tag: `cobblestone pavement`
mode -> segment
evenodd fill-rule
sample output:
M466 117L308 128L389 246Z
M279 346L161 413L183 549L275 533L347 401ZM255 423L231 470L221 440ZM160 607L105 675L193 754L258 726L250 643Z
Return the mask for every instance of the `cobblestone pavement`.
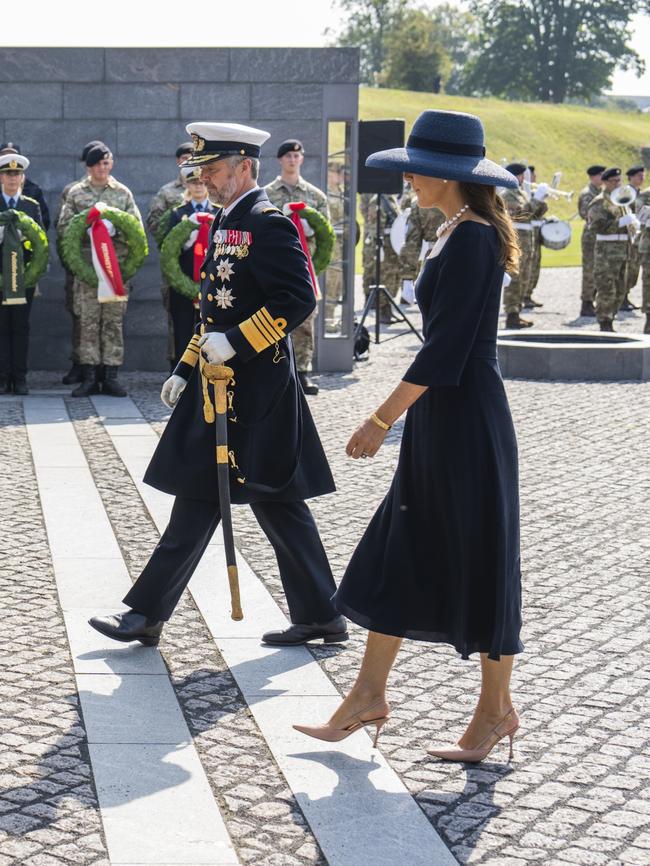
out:
M452 742L459 735L475 701L479 679L476 661L461 662L448 647L405 642L389 685L393 714L380 747L460 862L510 866L521 864L646 864L650 862L649 652L647 560L650 550L646 432L650 398L650 383L546 383L516 380L506 383L520 443L526 651L515 666L514 693L523 724L512 766L504 764L505 752L475 768L437 763L424 751L434 741ZM324 862L314 840L190 599L186 597L160 644L198 750L244 862L277 866ZM320 375L321 395L309 399L337 481L338 493L311 503L336 575L340 576L360 535L387 488L397 460L401 425L397 424L374 461L347 461L342 450L355 424L378 405L418 349L411 335L371 348L371 361L357 365L352 373ZM81 442L133 577L158 538L133 485L86 401L69 401ZM41 618L48 603L55 612L51 570L26 455L15 464L21 480L20 492L6 489L38 539L39 581L15 587L16 561L2 602ZM544 270L538 296L545 306L533 318L545 327L596 327L593 320L574 321L579 300L578 270ZM276 565L267 543L247 508L236 508L236 534L240 549L286 611ZM313 653L342 693L348 688L359 665L365 634L354 626L346 649L313 647ZM133 399L159 432L168 414L157 398L161 375L127 375ZM3 435L17 454L28 451L17 404L4 403ZM59 668L41 660L39 670L56 670L65 694L75 696L63 631ZM93 859L28 860L32 852L8 853L7 863L104 863L102 847ZM6 628L2 640L15 651L15 640L30 648L29 636L36 626L30 619L12 640ZM102 838L90 787L82 821L93 819L98 846ZM29 804L9 805L0 793L3 813L30 817ZM624 317L619 330L642 331L643 318L637 313ZM16 557L20 542L10 534L7 552ZM34 386L55 381L50 374L31 377ZM30 834L10 837L11 844L23 844Z

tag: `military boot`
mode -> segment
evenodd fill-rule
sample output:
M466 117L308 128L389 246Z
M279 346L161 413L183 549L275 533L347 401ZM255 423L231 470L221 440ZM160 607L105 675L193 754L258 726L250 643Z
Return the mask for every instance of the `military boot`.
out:
M307 395L317 395L319 392L319 388L317 384L311 381L306 373L298 371L298 378L303 391Z
M646 320L644 328L644 334L650 334L650 313L649 313L647 314L646 315Z
M583 301L581 306L580 315L582 317L595 317L596 316L594 305L592 301Z
M99 393L99 386L96 379L96 367L93 365L81 364L82 378L81 383L71 393L71 397L87 397L93 394Z
M619 309L624 312L630 312L639 309L638 306L634 305L630 300L627 294L626 294L623 300Z
M118 397L126 397L127 393L124 387L122 386L117 377L119 367L117 366L104 365L103 369L104 373L104 377L102 385L102 394Z
M62 378L62 383L68 385L76 384L81 382L83 377L81 365L75 362L73 362L71 367L67 374Z
M532 327L533 322L521 318L518 313L508 313L506 317L505 328L508 329L519 329Z
M600 332L614 332L613 323L612 319L604 319L599 322Z

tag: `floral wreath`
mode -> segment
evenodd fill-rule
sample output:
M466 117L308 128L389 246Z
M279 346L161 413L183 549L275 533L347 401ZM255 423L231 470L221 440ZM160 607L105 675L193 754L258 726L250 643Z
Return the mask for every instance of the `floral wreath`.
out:
M0 225L6 221L6 213L14 213L17 219L17 228L23 235L22 245L25 251L32 252L29 262L25 265L23 278L25 287L29 288L34 287L45 271L47 267L49 255L49 243L45 232L38 223L22 211L14 210L0 215ZM3 287L2 269L0 266L0 292ZM1 217L5 215L5 221Z
M312 259L314 270L317 275L327 268L332 258L336 237L330 222L315 208L306 205L297 212L300 218L305 219L313 231L313 235L315 242L315 249ZM288 204L283 210L284 214L290 216L291 211L287 212Z
M120 265L122 279L126 282L140 269L148 253L148 247L145 232L139 220L134 216L114 207L106 206L102 209L102 219L108 220L120 234L127 245L127 253ZM86 219L91 207L74 216L64 234L59 245L64 265L81 281L92 287L97 287L98 281L94 266L84 258L82 247L88 226Z
M184 245L189 239L193 231L197 230L197 224L189 219L183 219L167 233L162 243L160 254L160 262L163 273L171 287L180 294L192 300L196 298L200 288L200 283L194 280L183 272L180 265L180 258Z

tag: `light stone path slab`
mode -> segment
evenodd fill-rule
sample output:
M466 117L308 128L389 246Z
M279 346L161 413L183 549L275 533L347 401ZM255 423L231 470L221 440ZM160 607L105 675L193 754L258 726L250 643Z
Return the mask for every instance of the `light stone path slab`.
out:
M90 756L111 863L172 864L236 866L239 862L200 762L160 654L154 649L117 648L86 625L89 611L96 612L130 586L128 571L63 401L58 398L29 397L24 402L24 411L58 590L72 652L78 690L88 734ZM103 575L95 584L95 574Z
M307 739L292 730L292 723L327 718L341 699L336 689L306 648L278 649L260 646L259 635L268 628L287 624L283 613L240 554L238 559L244 616L244 623L233 623L229 616L223 550L219 541L213 541L192 579L189 589L220 651L245 698L268 745L306 817L330 866L355 866L371 862L377 866L393 866L403 860L405 837L408 833L408 866L452 866L456 861L381 753L373 750L369 736L362 732L335 746ZM159 439L152 428L147 438L139 412L130 399L94 398L93 402L119 456L127 468L160 533L165 531L173 499L147 486L141 480L145 466Z

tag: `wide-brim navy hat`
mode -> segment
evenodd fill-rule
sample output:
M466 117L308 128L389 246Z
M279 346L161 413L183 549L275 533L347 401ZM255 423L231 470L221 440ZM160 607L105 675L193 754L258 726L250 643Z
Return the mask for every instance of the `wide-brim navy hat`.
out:
M518 186L518 180L501 166L485 157L484 132L481 120L475 115L450 111L426 110L417 118L405 147L386 150L371 154L366 160L367 167L411 173L463 182L514 188Z

